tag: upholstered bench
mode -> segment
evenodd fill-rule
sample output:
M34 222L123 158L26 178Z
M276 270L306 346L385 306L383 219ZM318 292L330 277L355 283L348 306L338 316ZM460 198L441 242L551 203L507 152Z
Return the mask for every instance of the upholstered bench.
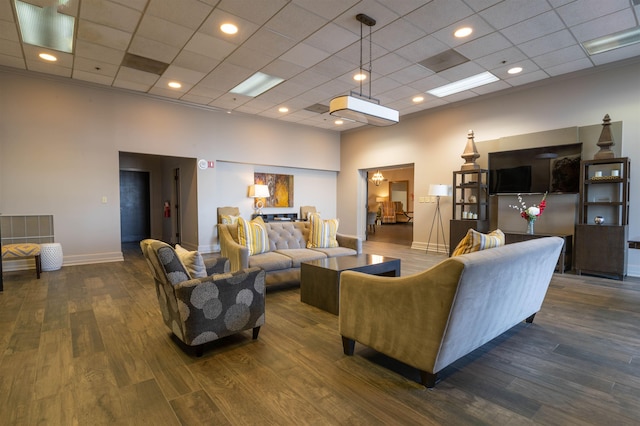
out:
M40 245L31 243L21 243L17 244L8 244L2 246L1 253L2 260L15 259L29 257L34 257L37 276L38 280L40 278L41 268Z

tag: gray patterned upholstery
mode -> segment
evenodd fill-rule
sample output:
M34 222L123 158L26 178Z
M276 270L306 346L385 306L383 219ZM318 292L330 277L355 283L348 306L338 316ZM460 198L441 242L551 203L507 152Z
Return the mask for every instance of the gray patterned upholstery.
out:
M207 260L207 271L210 275L204 278L190 279L184 267L171 246L158 240L147 239L140 242L140 246L149 266L156 285L156 292L165 323L180 340L190 346L197 346L244 330L253 329L253 339L257 338L260 327L265 321L265 272L259 268L248 268L233 273L229 272L229 261L225 258Z

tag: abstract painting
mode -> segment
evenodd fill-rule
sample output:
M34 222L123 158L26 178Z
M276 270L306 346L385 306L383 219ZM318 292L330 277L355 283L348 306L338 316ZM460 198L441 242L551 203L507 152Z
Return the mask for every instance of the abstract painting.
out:
M294 201L293 196L294 194L293 175L272 174L266 173L254 173L254 183L259 184L268 185L270 196L269 198L262 199L265 207L294 207ZM256 204L259 199L256 199Z

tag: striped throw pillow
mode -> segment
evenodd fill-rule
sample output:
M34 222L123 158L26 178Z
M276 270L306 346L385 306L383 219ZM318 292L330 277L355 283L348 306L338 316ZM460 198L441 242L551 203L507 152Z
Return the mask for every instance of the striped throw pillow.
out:
M498 229L487 234L481 233L472 229L469 229L466 235L456 247L451 257L473 252L500 246L505 245L505 237L503 232Z
M316 213L313 213L309 215L310 221L310 227L309 238L307 244L307 248L326 248L339 247L336 237L339 221L338 219L329 219L325 220L321 219L320 215Z
M261 216L251 221L246 221L241 216L238 220L238 236L239 244L248 248L250 255L258 254L266 252L270 249L267 231Z

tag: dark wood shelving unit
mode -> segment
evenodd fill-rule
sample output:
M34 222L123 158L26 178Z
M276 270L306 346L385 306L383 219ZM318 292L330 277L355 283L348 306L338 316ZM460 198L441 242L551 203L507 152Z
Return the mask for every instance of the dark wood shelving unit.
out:
M475 170L453 171L453 210L452 219L450 222L450 234L449 255L451 255L456 246L464 237L470 228L480 232L487 233L489 228L488 170L482 169ZM465 213L475 215L472 217L465 217Z
M581 161L579 218L575 233L575 267L577 275L582 273L622 279L627 275L627 249L630 187L629 183L630 171L630 162L627 157ZM597 225L595 217L601 217L603 222Z

